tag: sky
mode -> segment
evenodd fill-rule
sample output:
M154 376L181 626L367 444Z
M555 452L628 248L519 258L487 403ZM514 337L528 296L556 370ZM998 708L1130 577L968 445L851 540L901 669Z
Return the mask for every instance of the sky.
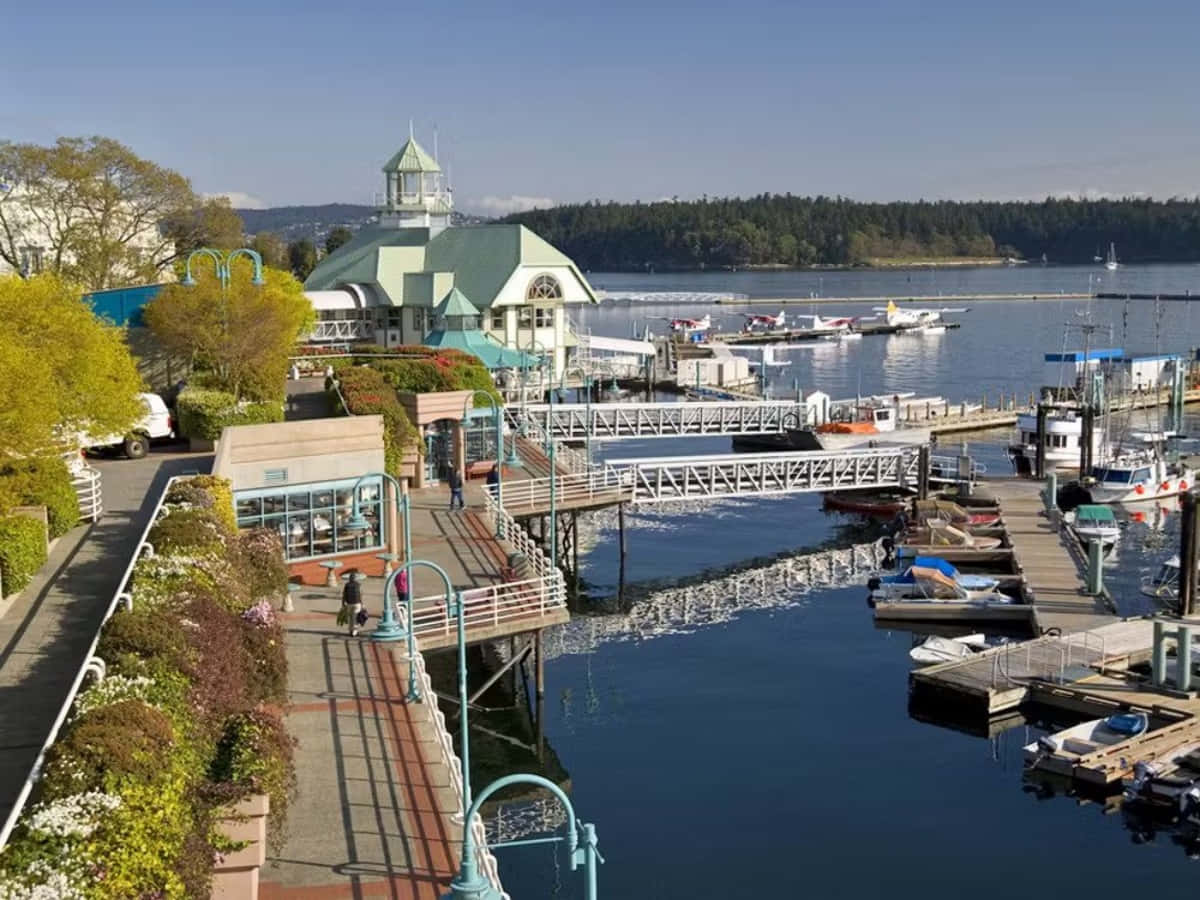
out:
M380 167L407 137L411 119L419 141L432 152L435 134L461 210L493 214L588 199L649 200L776 193L841 195L859 199L1038 199L1053 194L1188 196L1200 194L1200 52L1200 5L1159 0L890 2L627 2L365 2L209 3L200 11L167 2L60 0L16 5L4 15L5 46L0 56L0 139L47 144L59 136L105 135L188 177L200 193L229 193L241 206L374 202L383 185Z

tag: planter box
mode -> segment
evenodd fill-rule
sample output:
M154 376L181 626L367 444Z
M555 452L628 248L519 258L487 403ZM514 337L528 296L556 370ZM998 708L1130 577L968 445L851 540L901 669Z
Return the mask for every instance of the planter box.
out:
M229 808L218 824L218 831L231 841L247 843L244 848L224 855L214 864L211 900L256 900L258 894L259 870L266 860L266 829L270 798L266 795L253 795Z
M192 437L188 438L189 444L189 450L192 452L213 452L215 448L215 442L211 440Z

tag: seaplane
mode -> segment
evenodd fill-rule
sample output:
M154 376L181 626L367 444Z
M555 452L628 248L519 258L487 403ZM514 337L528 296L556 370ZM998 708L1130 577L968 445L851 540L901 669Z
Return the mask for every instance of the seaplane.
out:
M958 313L967 312L969 308L965 307L921 308L912 308L902 309L893 301L889 300L887 307L875 307L874 311L885 314L886 323L890 326L894 326L907 329L931 331L938 330L944 330L945 326L941 318L943 313Z
M858 332L853 331L854 326L865 318L872 319L876 317L845 317L825 318L819 315L797 315L795 319L799 321L802 330L807 334L832 338L845 337L850 335L861 336Z
M712 327L711 316L707 314L700 319L655 317L668 322L670 330L675 333L687 335L709 331Z
M763 314L753 314L747 313L742 315L746 320L744 326L744 330L748 332L753 330L757 327L761 326L769 330L784 328L786 324L786 315L785 310L781 310L779 314L775 316Z

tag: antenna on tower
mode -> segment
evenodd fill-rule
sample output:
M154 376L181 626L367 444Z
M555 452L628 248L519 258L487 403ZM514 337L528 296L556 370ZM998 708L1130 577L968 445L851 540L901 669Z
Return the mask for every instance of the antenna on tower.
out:
M433 134L433 153L434 161L438 163L438 130L435 123Z

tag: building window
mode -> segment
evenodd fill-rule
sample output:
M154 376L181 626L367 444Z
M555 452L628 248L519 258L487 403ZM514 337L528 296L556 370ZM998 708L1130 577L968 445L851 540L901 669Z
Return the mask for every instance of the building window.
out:
M421 308L414 308L412 311L412 320L413 328L419 336L424 336L428 328L428 310Z
M365 532L349 529L353 506L354 481L330 482L238 492L235 499L238 525L241 529L266 527L279 533L284 543L286 558L290 561L322 556L382 548L385 544L386 526L383 514L383 484L381 479L367 479L358 488L360 509L369 526Z
M492 309L490 313L491 324L490 326L492 331L504 331L506 327L506 309Z
M531 327L533 319L533 314L532 307L526 306L522 306L518 308L518 327L525 328Z
M25 246L20 249L19 266L21 274L27 276L42 273L44 262L44 249L38 246Z
M534 307L534 324L536 328L552 328L554 325L554 308Z
M549 300L562 300L563 296L560 283L550 274L540 274L533 279L529 286L526 297L528 301Z

